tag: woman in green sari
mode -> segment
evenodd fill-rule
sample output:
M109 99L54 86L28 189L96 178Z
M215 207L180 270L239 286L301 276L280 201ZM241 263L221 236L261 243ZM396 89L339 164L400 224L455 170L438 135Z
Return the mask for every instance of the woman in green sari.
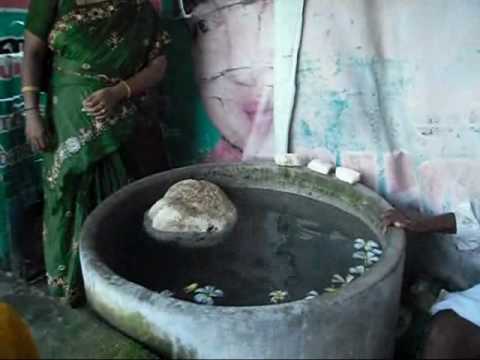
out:
M82 280L78 252L80 230L88 214L106 197L126 184L128 180L121 149L131 131L138 107L145 92L161 80L165 72L166 60L163 51L169 36L161 30L155 10L148 0L31 0L26 26L23 89L25 103L26 135L33 146L44 153L44 248L49 289L52 295L60 297L73 306L83 298ZM46 82L48 97L46 116L40 117L38 94Z

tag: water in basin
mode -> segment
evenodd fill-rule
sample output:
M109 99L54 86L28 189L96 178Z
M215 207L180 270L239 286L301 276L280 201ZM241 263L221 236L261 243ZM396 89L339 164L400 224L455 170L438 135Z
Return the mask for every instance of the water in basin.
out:
M377 240L373 232L360 220L333 206L301 196L269 190L237 188L226 188L225 190L237 207L239 214L239 220L231 236L221 244L208 249L180 249L173 246L155 243L143 230L143 212L135 214L130 223L118 224L118 234L129 239L118 243L115 260L105 259L108 265L121 276L157 292L169 290L179 299L192 301L192 294L185 293L184 288L191 283L197 283L201 286L211 285L222 290L225 297L216 299L214 304L222 306L242 306L263 305L271 303L270 292L279 290L288 292L287 302L302 299L312 290L322 294L325 288L342 286L338 283L332 284L332 278L336 273L345 278L350 268L365 264L364 260L351 258L354 251L354 239Z

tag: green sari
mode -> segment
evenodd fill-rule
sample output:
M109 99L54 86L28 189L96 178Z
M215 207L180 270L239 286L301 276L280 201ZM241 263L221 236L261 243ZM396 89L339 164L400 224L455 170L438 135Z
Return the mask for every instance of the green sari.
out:
M121 104L113 115L104 120L97 120L81 110L83 100L94 92L128 78L144 68L153 59L162 55L163 48L169 42L168 35L160 29L158 18L149 0L31 0L26 26L29 31L45 41L53 52L52 69L49 85L46 124L53 134L53 148L44 153L44 192L45 200L44 223L44 246L48 283L51 294L62 298L71 303L83 295L81 273L78 252L80 230L88 214L106 197L128 182L127 173L121 154L121 148L132 130L137 108L137 100L131 99Z

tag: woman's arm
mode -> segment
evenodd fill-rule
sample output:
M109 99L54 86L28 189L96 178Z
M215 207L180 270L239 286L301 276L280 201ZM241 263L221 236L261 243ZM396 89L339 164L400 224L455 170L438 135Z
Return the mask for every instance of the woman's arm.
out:
M83 105L90 114L100 120L105 118L112 113L118 103L128 98L142 93L146 90L156 85L164 78L167 66L167 61L165 56L159 56L150 62L149 65L130 78L113 86L98 91L94 93L85 100Z
M45 150L48 145L48 140L46 132L41 119L39 105L39 89L44 69L44 65L48 49L46 43L38 37L30 32L26 30L25 35L24 54L22 72L22 81L25 91L23 92L26 123L25 131L27 139L34 148L38 150Z
M385 230L388 226L392 226L414 232L431 233L438 233L455 234L457 230L455 213L448 213L430 217L426 217L418 213L413 215L408 216L396 209L393 209L386 212L383 217L383 222Z
M167 66L167 61L166 56L159 56L151 61L147 67L146 67L134 76L126 80L126 84L127 83L131 90L131 95L137 95L154 86L160 82L164 78Z

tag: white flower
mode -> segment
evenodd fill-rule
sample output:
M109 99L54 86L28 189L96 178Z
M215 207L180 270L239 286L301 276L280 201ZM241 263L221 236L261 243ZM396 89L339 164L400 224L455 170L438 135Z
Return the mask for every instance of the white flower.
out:
M71 137L65 141L65 146L68 152L73 153L75 153L79 151L81 147L81 145L78 139L74 137Z
M331 282L334 283L344 283L345 281L345 280L341 275L337 274L336 274L334 275L333 276Z
M319 296L319 293L317 291L313 290L307 293L305 298L306 300L310 300L315 298Z
M184 291L188 293L194 291L195 293L193 300L199 304L206 305L214 305L214 298L219 298L224 297L224 292L221 290L209 285L202 288L197 288L199 284L193 283L185 288Z
M366 255L365 261L367 265L368 266L372 265L377 262L379 261L379 257L377 256L372 252L367 252Z
M373 241L371 241L371 240L367 242L364 248L365 248L366 251L371 251L372 249L376 249L380 248L380 246L377 242Z
M213 286L208 285L203 288L199 288L195 290L195 293L198 294L204 294L212 298L219 298L224 297L224 292L222 291L223 290L217 289Z
M349 274L345 277L342 276L338 274L334 274L331 281L334 284L340 284L345 285L353 281L355 277Z
M370 266L379 261L379 256L383 254L383 251L378 243L374 241L370 240L366 242L365 240L361 239L356 239L354 242L354 248L359 251L354 252L352 256L355 259L363 260L365 266Z
M377 249L377 251L381 251L380 249L380 245L376 242L371 240L367 241L366 241L362 239L358 239L354 240L354 248L357 250L374 251L372 250Z
M346 284L350 283L351 282L355 279L355 277L349 274L349 276L348 274L345 278L346 280Z
M331 280L331 286L325 289L326 292L335 292L339 290L339 289L352 282L355 278L353 275L349 274L344 277L338 274L334 274Z
M287 291L277 290L275 291L273 291L269 294L270 298L270 302L275 304L281 302L285 301L288 295L288 293Z
M354 241L354 248L358 250L362 249L364 248L366 244L365 240L361 239L357 239L355 240Z
M356 259L365 260L367 255L366 254L366 253L362 251L359 251L355 252L352 256L352 258Z
M351 267L349 270L350 274L357 275L363 275L365 272L365 267L361 265L355 267Z
M173 297L174 293L171 291L167 289L168 290L163 290L161 293L160 291L160 295L167 297Z
M370 266L379 261L379 256L378 258L377 254L372 251L366 251L368 252L361 251L359 251L354 253L352 257L355 259L359 259L364 261L365 266Z
M214 302L213 298L203 293L198 293L194 295L194 301L199 304L206 305L213 305L214 303Z

